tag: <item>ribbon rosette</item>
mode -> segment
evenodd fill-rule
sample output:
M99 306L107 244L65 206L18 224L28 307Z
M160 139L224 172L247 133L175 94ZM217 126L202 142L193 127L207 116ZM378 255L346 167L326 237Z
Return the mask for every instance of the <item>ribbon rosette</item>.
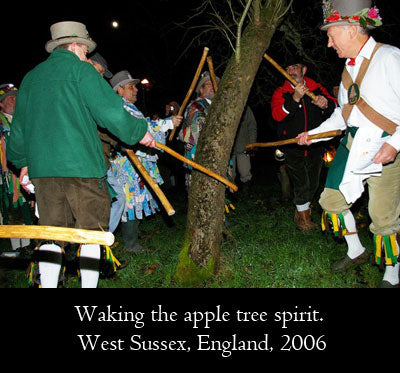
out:
M380 16L379 15L379 10L375 7L370 9L369 9L367 14L369 18L377 19L381 20Z
M381 26L382 24L381 18L379 15L379 11L380 10L375 7L373 8L366 8L355 14L354 16L359 16L359 23L365 28L369 25L376 26L374 27Z
M330 16L325 19L325 22L334 22L340 20L342 18L339 12L335 11Z

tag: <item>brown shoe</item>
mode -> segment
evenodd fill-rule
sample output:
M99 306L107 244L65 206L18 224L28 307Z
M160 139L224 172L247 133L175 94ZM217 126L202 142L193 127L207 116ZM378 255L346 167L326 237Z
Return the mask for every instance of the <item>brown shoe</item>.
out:
M295 223L302 232L307 232L315 228L315 224L311 222L311 209L310 209L303 211L298 212L296 208L295 212L294 221Z
M333 263L331 267L333 271L340 272L345 272L349 270L351 268L355 266L360 265L364 263L368 260L369 256L369 253L365 250L364 252L357 257L353 259L351 259L346 253L346 256L342 259Z

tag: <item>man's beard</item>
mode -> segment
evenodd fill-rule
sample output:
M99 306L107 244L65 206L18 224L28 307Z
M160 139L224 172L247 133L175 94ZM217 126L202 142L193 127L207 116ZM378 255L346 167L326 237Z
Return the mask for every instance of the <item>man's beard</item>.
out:
M295 74L291 74L293 75L289 75L298 83L299 83L303 82L304 78L304 76L298 76Z

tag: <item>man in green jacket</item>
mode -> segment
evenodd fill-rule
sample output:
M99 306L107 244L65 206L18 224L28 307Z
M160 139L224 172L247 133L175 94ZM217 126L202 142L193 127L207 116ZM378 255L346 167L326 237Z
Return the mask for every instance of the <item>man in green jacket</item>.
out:
M129 146L139 142L146 146L155 147L155 140L147 131L147 122L129 115L124 108L122 100L87 61L86 54L93 51L96 45L87 33L86 26L77 22L59 22L50 27L52 39L46 45L46 50L51 53L49 58L40 64L26 75L21 85L13 122L13 129L7 149L7 157L16 167L21 168L21 185L29 186L28 177L32 181L35 191L40 225L58 226L97 230L108 230L110 199L105 181L107 170L102 150L101 142L97 132L97 126L105 128ZM57 287L59 273L61 265L61 247L53 242L41 244L39 255L39 270L42 287ZM82 245L80 259L82 287L96 287L98 280L98 267L100 256L100 245Z

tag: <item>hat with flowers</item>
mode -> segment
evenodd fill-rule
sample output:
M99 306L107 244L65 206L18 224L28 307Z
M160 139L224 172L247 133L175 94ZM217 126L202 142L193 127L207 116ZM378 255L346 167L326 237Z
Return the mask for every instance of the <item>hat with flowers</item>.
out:
M323 25L321 26L321 30L327 30L330 26L349 25L359 25L364 28L371 29L382 25L382 20L379 14L379 10L375 7L371 7L371 0L323 0L322 2L324 21Z
M1 84L0 87L0 102L1 102L7 97L11 95L15 95L16 96L18 91L17 87L10 83L6 83L8 84Z

